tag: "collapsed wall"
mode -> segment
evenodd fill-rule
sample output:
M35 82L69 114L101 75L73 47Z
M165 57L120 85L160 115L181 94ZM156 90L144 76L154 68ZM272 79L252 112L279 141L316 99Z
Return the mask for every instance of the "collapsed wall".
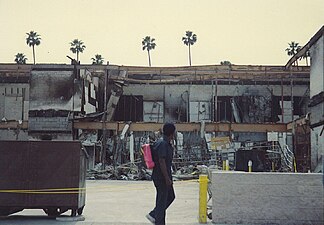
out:
M29 135L36 139L45 139L50 140L55 139L72 140L72 131L73 111L80 111L80 91L75 83L75 76L72 69L59 69L39 68L31 71L31 75L29 88L30 88L28 120L28 129Z

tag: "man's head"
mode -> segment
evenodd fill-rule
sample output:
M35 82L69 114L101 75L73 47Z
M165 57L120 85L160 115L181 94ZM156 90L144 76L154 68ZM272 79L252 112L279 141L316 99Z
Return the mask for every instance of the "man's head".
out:
M172 123L165 123L163 127L163 134L167 136L168 137L173 136L176 129L175 125Z

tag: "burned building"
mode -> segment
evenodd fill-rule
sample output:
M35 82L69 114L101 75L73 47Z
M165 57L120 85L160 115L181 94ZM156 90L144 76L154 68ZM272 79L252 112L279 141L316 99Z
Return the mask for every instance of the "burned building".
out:
M310 66L310 91L309 95L310 99L308 106L307 116L301 122L308 127L308 133L310 136L311 158L311 164L312 170L319 171L323 171L324 151L324 83L324 25L304 46L304 47L291 58L286 65L286 68L289 70L294 62L298 60L302 57L309 52L310 57L311 61Z
M124 163L138 158L140 146L152 132L160 129L163 122L171 121L176 123L178 132L177 151L179 163L186 161L216 160L218 152L226 153L226 157L241 148L248 148L258 143L263 146L270 142L281 143L282 148L295 149L291 133L287 131L287 123L307 114L309 101L309 67L298 66L287 70L282 66L269 66L217 65L182 67L141 67L106 65L4 65L0 66L0 110L1 124L0 139L81 139L87 145L94 164L101 161ZM307 162L303 171L310 168Z

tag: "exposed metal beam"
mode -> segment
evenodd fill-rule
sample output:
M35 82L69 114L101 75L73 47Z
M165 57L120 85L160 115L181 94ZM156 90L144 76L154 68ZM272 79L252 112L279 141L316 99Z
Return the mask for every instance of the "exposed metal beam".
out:
M28 121L22 121L21 125L18 121L9 121L7 122L0 122L0 129L28 129Z
M104 73L105 69L112 70L122 70L126 71L129 78L135 79L141 75L153 75L166 76L166 79L171 79L179 77L188 78L192 77L192 75L196 75L196 80L201 80L200 76L205 76L205 78L211 76L217 76L234 79L236 78L247 79L255 78L257 76L261 79L266 79L275 76L282 76L289 75L284 66L269 66L247 65L233 65L229 66L217 65L210 65L186 67L145 67L129 66L107 65L76 65L77 69L86 69L95 72L101 71ZM0 64L0 72L7 73L18 74L29 72L32 70L43 69L49 69L53 70L58 69L63 69L72 70L74 65L62 64L48 64L28 65L6 64ZM296 77L303 76L309 76L309 67L303 66L296 68L292 68L292 72Z
M230 131L237 132L286 132L287 128L286 124L239 124L231 123L233 124L227 123L210 123L206 122L205 127L205 132L226 132ZM114 130L119 132L123 130L125 123L121 122L106 122L104 125L103 122L74 122L74 129L86 129L93 130L102 129L102 127L106 127L106 129L110 130ZM134 123L130 124L129 131L157 131L161 129L164 123L147 123L141 122L143 123ZM200 131L201 123L177 123L175 124L177 131Z
M206 122L205 127L205 132L226 132L230 131L235 132L287 132L287 124L273 124L269 123L261 124L252 124L222 123L218 123ZM127 123L121 122L89 122L75 121L73 124L74 129L99 130L106 128L108 130L112 130L120 132L122 131ZM157 131L161 129L164 123L151 123L139 122L137 123L131 123L128 131ZM28 129L28 121L24 121L20 124L16 121L12 121L8 122L0 122L0 129ZM200 131L201 123L176 123L175 125L178 131Z
M293 130L295 126L307 125L309 120L308 116L310 115L308 115L305 117L299 118L295 120L288 123L287 124L287 131L291 131Z

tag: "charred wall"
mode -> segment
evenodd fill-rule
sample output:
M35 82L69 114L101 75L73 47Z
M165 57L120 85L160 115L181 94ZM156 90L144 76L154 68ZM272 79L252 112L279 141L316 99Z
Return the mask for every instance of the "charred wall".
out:
M195 84L190 85L186 84L175 84L171 85L157 84L130 84L124 87L124 96L143 96L143 105L147 101L163 102L163 108L164 121L170 121L193 122L198 121L202 118L207 121L222 121L237 122L233 115L236 110L241 122L246 123L281 122L287 122L291 121L295 118L307 114L308 95L309 91L308 83L297 85L292 86L288 85L227 85L203 84L199 85ZM232 102L236 102L234 108Z
M74 76L75 76L72 70L51 70L44 68L31 71L30 86L30 98L29 115L28 126L29 134L40 139L54 139L58 137L57 133L64 133L72 139L72 129L73 111L80 109L81 103L81 91L77 82L75 82Z

